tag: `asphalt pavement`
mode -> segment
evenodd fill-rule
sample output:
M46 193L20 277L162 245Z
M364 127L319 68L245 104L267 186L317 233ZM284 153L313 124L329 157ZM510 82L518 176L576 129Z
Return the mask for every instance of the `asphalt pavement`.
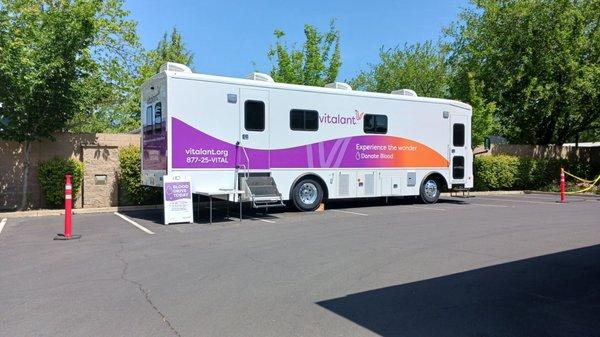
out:
M307 213L280 210L266 214L251 213L240 223L233 212L230 219L217 215L213 225L206 224L205 208L196 223L162 226L161 210L121 212L130 221L111 213L74 215L74 232L83 238L72 241L52 241L53 236L62 230L62 216L9 219L0 233L0 336L430 336L600 336L600 197L570 197L568 204L559 204L554 195L499 195L470 198L447 198L431 206L407 200L342 201L328 204L325 212Z

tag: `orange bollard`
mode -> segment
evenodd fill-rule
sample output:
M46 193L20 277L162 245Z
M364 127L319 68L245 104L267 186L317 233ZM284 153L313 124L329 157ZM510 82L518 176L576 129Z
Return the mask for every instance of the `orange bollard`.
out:
M65 213L64 230L64 234L58 234L53 240L66 240L77 239L81 238L81 235L72 235L72 192L71 175L66 175L65 192Z
M560 179L560 195L561 203L565 203L566 201L565 182L565 175L564 170L565 169L561 168Z

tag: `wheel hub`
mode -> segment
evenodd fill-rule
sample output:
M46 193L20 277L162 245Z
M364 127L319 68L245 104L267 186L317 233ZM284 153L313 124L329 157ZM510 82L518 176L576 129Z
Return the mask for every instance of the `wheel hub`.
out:
M310 183L304 183L300 186L299 191L299 198L301 202L307 205L313 204L317 199L318 193L317 187L314 184Z
M437 183L433 180L429 180L425 183L424 188L425 194L428 198L432 199L433 197L434 199L438 192L438 190Z

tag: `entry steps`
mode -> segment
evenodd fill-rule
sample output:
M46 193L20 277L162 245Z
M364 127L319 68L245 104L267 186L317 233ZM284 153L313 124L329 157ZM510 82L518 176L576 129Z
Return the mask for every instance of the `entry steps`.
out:
M466 198L470 198L475 197L470 195L470 189L466 188L454 188L450 190L451 197ZM462 192L462 196L461 197L460 192Z
M278 190L273 177L267 176L249 176L241 178L241 185L246 194L245 195L247 199L251 201L254 208L260 208L277 207L286 206L283 202L282 195Z

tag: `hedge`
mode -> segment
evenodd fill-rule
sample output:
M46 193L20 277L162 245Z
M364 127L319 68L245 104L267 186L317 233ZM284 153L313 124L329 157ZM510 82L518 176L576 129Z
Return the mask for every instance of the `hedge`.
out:
M84 171L84 164L80 161L72 158L68 159L56 157L45 162L40 162L37 169L38 173L38 180L41 187L43 196L47 206L53 208L63 207L65 198L65 175L69 174L72 175L71 181L72 183L72 193L73 199L75 199L82 183Z
M126 203L135 205L150 204L160 204L162 201L162 194L160 188L144 186L141 183L141 157L139 147L131 145L120 149L118 157L120 170L118 174L119 182L119 186L124 195Z
M474 162L474 176L475 182L473 187L477 190L499 190L503 189L508 190L514 189L537 190L550 190L554 191L558 189L559 180L561 167L574 174L589 179L593 178L599 173L600 169L597 165L593 165L585 162L575 162L562 159L534 159L527 157L522 157L507 155L499 155L497 156L476 156ZM572 189L578 189L573 180L568 181L568 186Z

